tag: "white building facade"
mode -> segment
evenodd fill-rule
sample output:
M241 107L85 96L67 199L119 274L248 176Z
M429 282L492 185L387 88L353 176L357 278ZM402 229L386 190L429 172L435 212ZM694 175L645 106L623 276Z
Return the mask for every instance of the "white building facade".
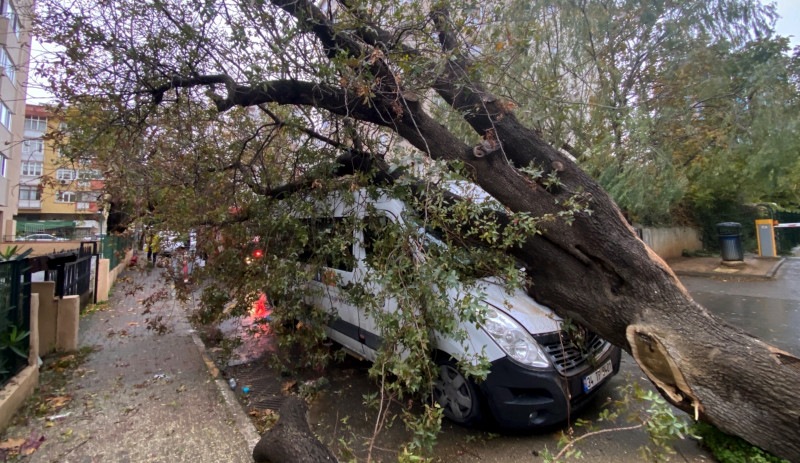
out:
M23 149L25 112L29 63L31 47L31 20L32 0L0 0L0 241L12 241L16 227L14 217L17 213L20 193L20 174L23 167L21 162Z

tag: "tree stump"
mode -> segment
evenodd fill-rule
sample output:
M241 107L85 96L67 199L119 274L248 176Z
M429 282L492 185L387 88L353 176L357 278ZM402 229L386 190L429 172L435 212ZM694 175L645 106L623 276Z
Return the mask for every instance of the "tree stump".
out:
M306 417L308 409L307 405L303 399L294 395L290 395L279 408L279 418L275 425L264 434L253 450L253 457L256 463L309 463L334 462L338 461L331 451L319 441L310 429Z

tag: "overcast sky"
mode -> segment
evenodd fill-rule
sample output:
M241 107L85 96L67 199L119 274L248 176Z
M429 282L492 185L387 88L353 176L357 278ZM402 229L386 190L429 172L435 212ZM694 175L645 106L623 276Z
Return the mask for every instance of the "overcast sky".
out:
M776 23L776 30L779 35L786 36L791 36L792 44L792 48L800 44L800 0L776 0L778 14L781 16Z

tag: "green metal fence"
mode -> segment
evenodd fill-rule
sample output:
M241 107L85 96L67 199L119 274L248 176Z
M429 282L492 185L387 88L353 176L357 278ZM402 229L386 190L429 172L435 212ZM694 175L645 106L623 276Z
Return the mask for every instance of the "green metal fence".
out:
M102 240L102 257L110 260L110 269L114 268L124 259L126 251L132 248L134 241L132 237L111 235L105 235Z

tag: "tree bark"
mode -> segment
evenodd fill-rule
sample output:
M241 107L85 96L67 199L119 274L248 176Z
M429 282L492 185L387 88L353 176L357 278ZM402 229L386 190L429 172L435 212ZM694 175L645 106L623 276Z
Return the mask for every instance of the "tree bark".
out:
M306 416L308 409L304 400L297 396L291 395L284 401L279 410L279 419L272 428L265 433L253 449L253 458L256 463L318 463L329 462L334 463L338 461L331 451L318 440L309 427Z

